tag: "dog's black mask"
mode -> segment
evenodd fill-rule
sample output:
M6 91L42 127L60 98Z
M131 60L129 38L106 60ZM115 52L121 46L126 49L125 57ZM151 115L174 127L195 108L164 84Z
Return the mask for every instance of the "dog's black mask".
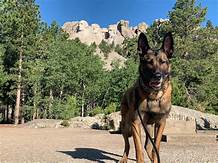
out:
M173 52L173 38L171 33L167 33L164 38L163 40L162 47L158 50L152 50L149 45L148 42L147 38L144 33L139 34L138 45L138 51L140 59L140 64L139 69L140 77L142 80L144 85L145 85L150 88L155 90L159 90L162 88L163 84L169 76L170 72L170 65L169 60L172 56Z

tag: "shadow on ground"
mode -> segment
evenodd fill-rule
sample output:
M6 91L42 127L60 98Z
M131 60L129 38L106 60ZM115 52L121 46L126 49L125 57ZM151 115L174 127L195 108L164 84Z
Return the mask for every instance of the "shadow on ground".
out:
M95 161L100 163L104 163L106 159L107 160L117 162L119 162L120 161L112 157L115 156L122 158L121 157L123 156L112 153L97 149L89 148L75 148L75 150L73 151L57 151L63 153L70 156L75 159L85 159L91 161ZM131 158L130 160L132 160Z

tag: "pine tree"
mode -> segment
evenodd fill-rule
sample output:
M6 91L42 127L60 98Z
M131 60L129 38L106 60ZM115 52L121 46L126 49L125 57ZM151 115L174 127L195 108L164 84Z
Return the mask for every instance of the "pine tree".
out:
M14 114L14 123L17 124L19 123L20 114L21 110L21 93L23 93L23 97L24 99L23 84L23 74L25 71L22 64L26 61L26 57L31 54L29 53L32 45L34 44L36 31L38 30L39 16L39 12L38 7L33 0L2 0L1 3L1 13L2 35L2 41L6 46L6 57L8 61L7 66L9 73L13 73L16 78L16 102ZM12 62L9 61L12 59Z
M207 11L207 8L202 8L200 4L198 5L196 5L196 0L177 0L174 7L173 6L173 10L169 12L169 16L171 24L172 24L172 28L176 35L180 36L181 38L185 37L185 38L192 34L195 29L196 31L199 27L200 29L200 24L205 20L205 16Z
M206 28L200 26L205 19L207 8L203 8L199 5L195 5L195 0L177 0L177 1L172 11L169 12L170 22L174 33L175 45L175 50L172 67L174 84L174 96L173 101L177 104L190 107L202 111L208 111L216 113L215 108L217 108L217 89L214 87L216 79L215 71L217 66L215 62L217 55L218 36L210 21L207 22Z
M3 63L3 57L5 52L5 48L4 50L3 45L0 45L0 90L1 94L0 92L0 97L4 96L2 94L2 88L3 84L7 81L7 76L4 70ZM2 101L2 98L0 98L0 105Z

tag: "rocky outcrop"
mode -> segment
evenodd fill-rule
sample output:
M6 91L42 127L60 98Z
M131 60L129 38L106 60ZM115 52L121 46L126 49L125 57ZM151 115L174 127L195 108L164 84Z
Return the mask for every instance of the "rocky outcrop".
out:
M30 128L60 128L64 127L60 124L64 121L61 120L47 119L35 119L35 120L28 122L24 124L22 124L23 127Z
M69 39L72 39L79 38L81 42L85 43L89 45L94 42L98 45L104 39L104 35L101 31L101 30L100 26L96 24L92 24L90 27L87 22L83 20L82 20L78 22L77 21L73 22L68 22L63 25L63 30L69 34Z
M218 129L218 116L213 114L205 113L198 111L182 107L177 106L173 106L171 111L170 114L169 118L172 119L190 120L195 120L196 124L196 128L199 129Z
M102 51L98 48L96 50L96 54L100 57L104 64L103 67L105 68L103 69L110 70L108 71L112 70L113 61L114 62L118 62L120 67L124 66L126 59L127 58L125 58L117 53L118 52L112 51L107 55L107 56L106 58Z
M103 114L99 114L93 117L88 117L90 116L84 117L76 117L71 119L70 122L70 127L77 128L85 128L100 129L106 129L105 125L106 125L105 115Z
M131 38L138 35L137 34L136 29L142 32L146 32L147 27L148 27L144 22L139 24L137 27L129 27L129 22L125 20L121 20L115 24L109 25L108 28L102 28L97 24L93 24L89 25L84 19L80 21L67 22L63 25L62 29L69 34L69 39L73 39L78 38L82 41L81 42L85 43L89 45L94 42L98 45L103 40L109 43L114 43L115 45L120 44L123 42L124 38Z
M198 129L210 129L208 130L214 129L218 129L218 116L193 110L187 108L176 106L172 106L172 107L171 111L167 120L168 127L167 128L168 133L179 132L189 133L193 133ZM116 112L111 114L104 117L104 121L102 121L97 125L95 126L108 126L105 128L116 130L118 130L120 126L121 117L120 112ZM77 123L78 122L72 121L71 120L71 124ZM91 127L93 123L91 123L88 128L93 128ZM95 118L93 117L89 117L89 119ZM99 119L98 122L96 119L95 123L98 123ZM85 117L81 119L86 119L86 117ZM83 125L79 126L83 128ZM104 127L99 127L102 128Z
M167 124L165 129L165 133L169 134L173 133L195 133L196 130L217 130L218 128L218 116L193 110L190 109L177 106L173 106L171 111L167 120ZM69 123L69 127L78 128L104 129L118 131L120 126L121 117L120 112L115 112L108 115L100 114L99 114L93 117L75 117L68 121ZM62 120L42 119L38 119L24 124L23 127L34 128L60 128L64 127L62 123L64 122Z
M118 131L120 127L121 117L120 112L116 112L109 114L106 118L106 122L108 126L111 126L109 128L113 130Z
M138 27L133 28L129 26L129 22L125 20L120 21L115 24L109 25L108 28L102 28L97 24L93 24L89 25L85 20L80 20L82 21L67 22L63 25L62 29L69 34L69 39L74 39L79 38L81 42L90 45L94 42L98 46L102 41L103 40L109 44L119 45L123 42L125 38L131 38L137 36L137 33L135 29L141 29L139 30L145 32L148 26L144 23L139 24ZM95 54L99 56L104 63L104 67L107 71L112 69L112 63L114 62L118 62L121 67L123 66L126 59L117 53L118 52L113 51L108 54L107 53L107 57L101 52L99 48L97 48Z
M117 28L121 35L125 38L132 38L138 34L135 32L135 30L131 27L129 27L129 22L125 20L121 20L121 21L117 23Z

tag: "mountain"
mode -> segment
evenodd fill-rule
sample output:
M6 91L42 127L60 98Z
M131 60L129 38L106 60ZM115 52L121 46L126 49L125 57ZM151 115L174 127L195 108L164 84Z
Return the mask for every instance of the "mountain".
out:
M148 25L147 24L143 22L139 24L135 27L129 27L129 21L125 20L121 20L115 24L109 25L108 28L102 28L97 24L93 24L89 25L85 20L83 20L79 21L67 22L63 25L62 29L69 34L69 39L72 39L79 38L81 42L85 43L89 45L94 42L98 45L100 44L102 40L106 41L108 44L112 44L114 41L114 45L121 44L125 38L131 38L137 36L137 33L141 32L145 32L148 27Z
M115 61L119 62L121 67L122 66L123 66L126 60L125 58L114 51L110 52L106 58L102 51L98 48L98 45L103 41L104 41L108 44L121 45L125 38L131 38L135 37L141 32L145 32L148 27L148 25L147 24L143 22L139 24L135 27L129 27L129 21L125 20L121 20L115 24L109 25L108 28L102 28L97 24L93 24L89 25L87 21L83 20L79 21L67 22L63 25L62 29L69 34L69 39L74 39L79 38L79 40L83 43L90 45L94 42L97 46L96 53L101 59L105 64L104 63L104 67L107 71L112 69L112 63Z

